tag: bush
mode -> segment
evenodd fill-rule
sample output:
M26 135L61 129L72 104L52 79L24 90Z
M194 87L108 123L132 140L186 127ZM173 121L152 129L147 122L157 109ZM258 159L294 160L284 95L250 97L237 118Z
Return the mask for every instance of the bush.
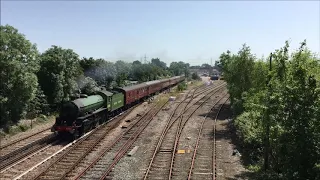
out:
M20 124L19 126L18 124L19 129L23 132L24 132L29 128L27 127L29 126Z
M193 73L192 75L192 79L195 80L200 80L200 78L198 74L197 73Z
M187 89L187 84L185 82L181 82L180 84L179 82L177 89L178 91L182 91Z

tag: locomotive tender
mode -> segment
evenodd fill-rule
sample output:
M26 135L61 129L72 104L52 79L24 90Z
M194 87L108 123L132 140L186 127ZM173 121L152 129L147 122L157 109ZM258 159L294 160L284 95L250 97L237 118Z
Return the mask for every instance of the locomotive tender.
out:
M111 91L106 91L102 90L97 92L93 95L76 99L72 101L67 102L62 105L59 115L56 119L55 123L50 131L56 132L62 137L71 137L75 139L81 136L85 133L108 121L112 117L116 115L138 103L154 95L158 92L160 92L172 87L180 82L184 81L185 77L183 76L176 76L171 78L165 79L146 82L128 87L116 88Z

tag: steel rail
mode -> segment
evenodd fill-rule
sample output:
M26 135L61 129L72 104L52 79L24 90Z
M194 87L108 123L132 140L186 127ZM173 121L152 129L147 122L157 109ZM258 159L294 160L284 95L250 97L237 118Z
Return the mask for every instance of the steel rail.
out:
M0 169L1 171L7 167L18 161L31 154L39 150L45 146L49 143L54 142L52 141L56 140L56 136L53 134L51 134L29 144L18 149L17 149L14 151L1 157Z
M214 104L210 110L206 115L201 124L201 126L198 135L195 147L194 146L194 151L191 163L191 165L188 176L188 180L190 180L192 175L192 171L194 167L195 160L197 153L197 152L199 145L200 139L202 134L203 126L207 117L214 107L215 106L224 98L226 97L226 95L221 98ZM215 121L214 119L215 123L220 113L223 106L228 100L230 98L227 98L221 105L215 117ZM214 179L214 168L212 168L212 179ZM214 156L212 156L213 160L212 160L214 163Z
M149 117L149 121L143 125L144 124L140 125L143 127L140 129L138 128L130 137L126 142L125 144L121 146L120 150L118 150L118 151L113 159L113 161L106 170L102 177L100 178L102 179L108 175L112 169L116 164L123 156L135 141L137 138L147 126L151 121L154 116L168 103L168 99L158 110ZM75 179L79 179L91 168L109 151L124 137L124 135L128 133L130 129L129 129L115 140L112 144L101 153L98 157L94 159L92 163L88 166L79 174L77 176ZM200 87L193 88L196 90L194 92L199 88L203 86L198 86ZM189 91L185 99L187 98L190 92L191 91ZM183 102L184 101L181 101L178 106Z
M15 140L5 144L0 147L0 151L4 150L2 149L9 147L7 146L12 146L13 144L17 144L17 143L29 138L44 132L51 129L50 127L48 128L47 128L43 130L37 132L22 138Z
M83 138L78 141L72 146L68 149L63 152L62 153L62 154L51 163L48 168L47 168L36 176L34 179L42 179L39 177L44 176L45 176L46 173L50 171L50 169L64 158L71 152L79 146L82 145L85 140L91 141L89 139L89 138L94 136L93 135L96 133L98 133L98 131L102 130L103 133L97 138L93 139L92 141L94 141L90 147L86 149L84 153L79 157L78 158L76 162L74 163L73 164L70 169L68 168L61 176L62 178L66 176L67 172L68 172L74 168L93 148L104 138L109 131L105 130L104 132L103 129L107 129L110 128L109 123L114 121L117 120L119 121L127 116L134 108L130 108L121 114L109 120L108 123L102 125L92 130L89 135Z
M176 152L179 142L182 131L186 124L195 112L207 102L217 91L213 93L205 100L189 115L188 115L187 119L183 122L182 123L183 119L181 116L180 125L178 125L178 129L176 134L175 139L174 149L172 153L170 168L169 173L169 178L167 179L171 180L172 176L174 161ZM218 102L220 100L219 98ZM208 94L210 94L209 92Z
M150 112L157 106L155 105L143 115L135 122L128 127L126 131L121 134L110 146L106 149L94 160L93 161L87 168L86 166L86 169L81 172L75 179L77 179L84 175L85 172L92 167L95 163L95 161L98 161L101 156L111 149L115 145L129 132L139 123L141 123L144 119L149 113Z
M124 149L117 154L114 159L112 163L107 169L103 175L100 179L101 180L105 179L111 171L112 169L116 164L125 154L129 149L138 137L149 124L152 120L153 117L166 105L168 101L162 106L161 107L157 112L151 116L149 121L142 127L140 131L136 133L136 134L132 139L132 140L127 143L124 147Z
M192 98L191 98L187 105L186 105L184 109L180 114L175 120L172 120L173 115L171 116L167 122L165 127L162 132L160 136L157 144L146 171L144 178L144 180L146 180L150 172L151 168L151 167L158 152L160 148L165 137L169 130L172 126L178 119L182 117L182 114L189 110L195 103L187 108L186 108L195 97L194 97ZM212 89L208 94L209 94L213 91L220 89L225 84L222 84ZM203 96L201 99L196 102L198 102L204 98Z

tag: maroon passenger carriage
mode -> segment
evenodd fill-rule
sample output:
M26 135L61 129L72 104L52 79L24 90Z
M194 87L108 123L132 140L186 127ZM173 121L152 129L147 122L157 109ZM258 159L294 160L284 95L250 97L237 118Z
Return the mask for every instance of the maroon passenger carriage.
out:
M132 105L137 103L149 96L148 87L146 83L141 83L136 85L119 88L114 88L120 91L124 94L125 101L125 105Z
M115 88L124 94L126 108L128 108L142 101L158 92L168 89L183 81L186 78L183 76L177 76L167 79L150 81L143 83L131 86L119 88Z
M169 79L161 79L163 80L159 80L161 85L161 90L163 91L168 89L170 85L170 83Z
M149 95L153 95L157 92L158 92L162 89L161 82L159 80L156 80L152 81L146 82L147 87L148 85Z
M176 77L169 78L170 83L170 87L171 87L182 81L182 78L180 77L183 77L184 80L184 77L183 76L174 76Z

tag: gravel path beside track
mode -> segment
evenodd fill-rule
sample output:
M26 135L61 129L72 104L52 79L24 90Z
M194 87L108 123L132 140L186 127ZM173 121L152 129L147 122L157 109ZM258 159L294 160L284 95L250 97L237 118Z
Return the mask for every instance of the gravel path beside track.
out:
M231 122L231 117L230 102L227 102L221 111L220 115L217 120L216 127L216 156L217 175L217 179L220 180L241 180L246 179L241 176L241 174L247 171L241 163L240 156L238 155L233 155L233 152L236 147L233 143L232 140L232 136L233 136L235 132L234 132L229 129L229 125Z

